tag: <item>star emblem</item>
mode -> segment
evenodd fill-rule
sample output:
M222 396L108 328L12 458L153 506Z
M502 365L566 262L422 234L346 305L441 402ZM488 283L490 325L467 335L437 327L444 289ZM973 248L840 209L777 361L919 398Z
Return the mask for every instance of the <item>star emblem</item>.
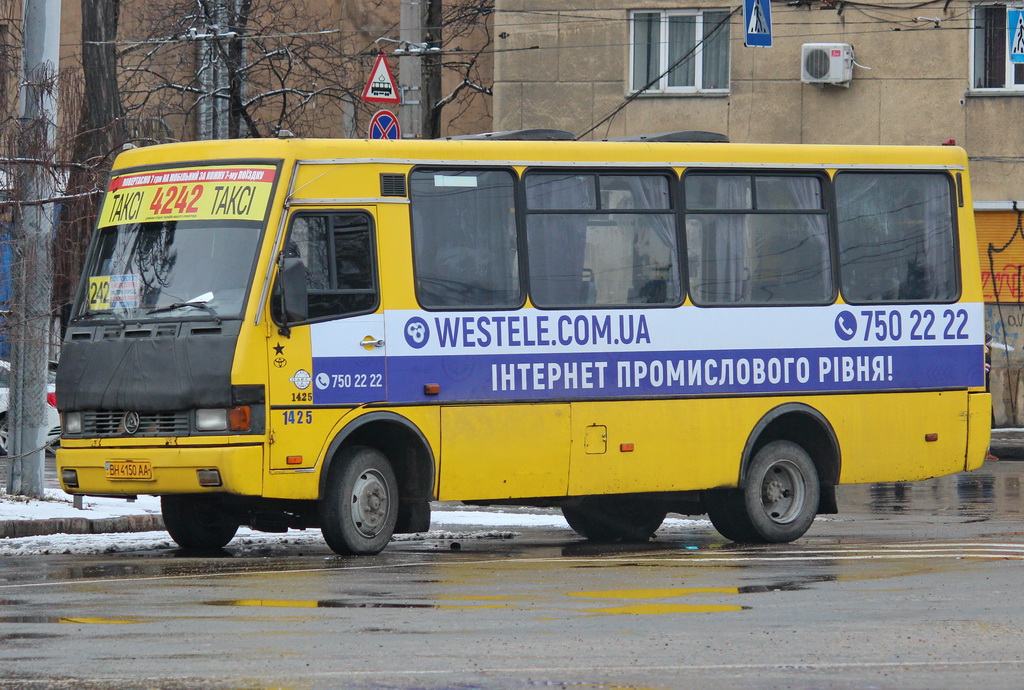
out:
M284 346L282 345L278 342L276 346L274 346L275 353L278 355L282 355L283 354Z

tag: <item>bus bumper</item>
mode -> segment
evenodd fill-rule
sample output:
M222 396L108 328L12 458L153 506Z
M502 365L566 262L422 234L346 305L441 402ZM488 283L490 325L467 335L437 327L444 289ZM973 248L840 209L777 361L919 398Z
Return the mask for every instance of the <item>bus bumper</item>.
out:
M987 454L991 438L991 428L992 410L991 393L969 393L968 398L968 431L965 470L973 470L981 467Z
M92 495L148 495L208 493L226 493L257 496L262 494L263 466L263 446L259 444L215 447L184 447L58 448L56 457L57 473L62 488L66 493ZM219 477L219 485L213 481Z

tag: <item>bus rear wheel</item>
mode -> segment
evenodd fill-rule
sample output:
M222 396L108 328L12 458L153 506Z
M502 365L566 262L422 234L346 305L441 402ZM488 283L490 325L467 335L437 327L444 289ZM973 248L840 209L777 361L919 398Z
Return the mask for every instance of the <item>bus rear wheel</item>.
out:
M802 447L790 441L774 441L763 447L755 456L748 469L746 485L739 489L712 492L707 498L708 515L715 528L728 539L742 543L784 543L794 541L805 534L817 513L820 497L818 478L813 461Z
M240 525L238 521L227 514L219 497L214 495L166 495L161 497L161 510L165 528L176 543L184 549L203 550L215 550L226 546L234 537Z
M641 542L650 539L663 522L667 514L665 510L654 504L637 499L613 497L589 497L581 500L577 506L562 506L563 515L571 528L580 535L592 541L611 542Z
M381 552L388 544L394 532L398 513L397 480L390 463L384 453L370 447L356 446L345 450L331 468L325 492L320 503L322 533L329 547L339 555L373 555Z

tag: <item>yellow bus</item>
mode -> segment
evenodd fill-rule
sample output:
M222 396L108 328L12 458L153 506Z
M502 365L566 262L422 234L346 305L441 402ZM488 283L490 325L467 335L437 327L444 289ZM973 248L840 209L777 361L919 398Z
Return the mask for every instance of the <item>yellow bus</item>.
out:
M535 141L530 131L455 140L393 141L279 139L182 143L127 150L116 160L63 345L57 383L64 430L57 464L63 489L75 495L160 496L165 527L182 548L217 548L230 542L240 525L266 531L320 527L328 546L340 554L378 554L396 533L428 530L432 500L559 507L576 533L593 540L646 540L670 512L708 515L718 532L735 542L778 543L801 538L817 514L836 512L838 484L918 480L980 467L989 438L991 406L984 375L984 319L966 155L960 148L760 145L658 141Z

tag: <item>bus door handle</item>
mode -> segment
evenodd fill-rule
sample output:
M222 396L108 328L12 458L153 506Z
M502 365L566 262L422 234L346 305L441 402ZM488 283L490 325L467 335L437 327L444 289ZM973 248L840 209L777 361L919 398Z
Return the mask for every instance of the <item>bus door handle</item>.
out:
M382 339L375 338L371 336L365 336L359 344L366 350L370 350L374 348L379 348L385 346L385 341Z

